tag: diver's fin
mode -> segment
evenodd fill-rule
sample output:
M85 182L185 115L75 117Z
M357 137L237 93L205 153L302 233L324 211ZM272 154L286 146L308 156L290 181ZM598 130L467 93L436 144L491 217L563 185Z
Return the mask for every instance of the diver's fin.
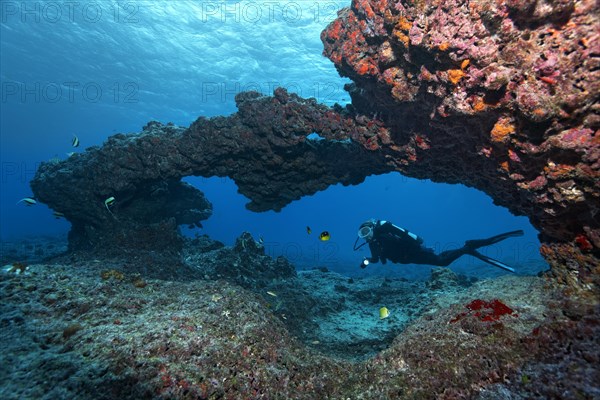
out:
M471 255L487 263L502 269L515 273L515 269L497 260L484 255L475 250L470 250L467 254Z
M525 235L523 230L518 230L514 231L508 232L501 234L485 239L469 240L465 241L465 247L472 249L477 249L481 247L488 246L497 243L510 237L516 237Z

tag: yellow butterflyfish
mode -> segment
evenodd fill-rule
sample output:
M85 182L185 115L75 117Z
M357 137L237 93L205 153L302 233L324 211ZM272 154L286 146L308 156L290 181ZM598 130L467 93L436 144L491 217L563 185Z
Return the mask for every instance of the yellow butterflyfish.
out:
M384 319L388 317L389 317L389 309L388 311L387 307L381 307L379 311L379 313L380 319Z

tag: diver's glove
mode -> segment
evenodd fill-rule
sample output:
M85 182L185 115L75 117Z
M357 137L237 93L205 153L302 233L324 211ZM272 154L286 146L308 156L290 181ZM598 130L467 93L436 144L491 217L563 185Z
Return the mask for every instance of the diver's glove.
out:
M361 263L360 268L364 269L365 268L369 265L370 261L366 258L365 257Z

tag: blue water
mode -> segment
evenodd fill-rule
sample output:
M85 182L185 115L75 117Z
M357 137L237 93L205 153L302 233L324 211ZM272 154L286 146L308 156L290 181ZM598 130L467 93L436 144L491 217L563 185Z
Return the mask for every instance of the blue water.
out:
M137 132L151 119L188 126L199 116L227 115L235 111L234 94L242 90L257 90L269 95L277 85L328 105L350 101L342 86L348 81L339 77L332 63L321 55L320 31L336 16L336 10L348 5L348 1L244 2L160 1L122 2L1 1L0 5L1 151L0 238L4 241L34 235L64 235L69 229L69 223L52 218L51 211L41 204L31 208L15 202L32 194L28 184L41 160L67 157L66 153L102 144L111 134ZM368 217L390 220L422 236L430 247L440 251L459 246L467 239L485 237L509 230L523 229L527 235L487 248L484 253L517 266L519 273L534 274L546 267L538 253L537 233L526 218L513 216L507 210L494 206L491 199L483 193L457 185L438 184L406 178L396 173L371 177L358 187L335 186L290 204L280 212L251 213L243 207L248 200L236 193L235 183L225 178L186 178L205 192L214 207L214 215L198 230L181 229L186 235L205 234L231 245L244 229L264 239L268 254L286 256L299 268L325 267L348 274L397 274L418 280L427 277L430 267L375 265L362 272L357 266L367 251L352 252L357 226ZM481 276L492 276L505 273L465 256L451 265L459 272ZM324 230L331 232L331 241L320 242L317 235ZM75 149L70 146L73 135L80 137L81 147ZM312 234L307 235L306 226L311 226Z

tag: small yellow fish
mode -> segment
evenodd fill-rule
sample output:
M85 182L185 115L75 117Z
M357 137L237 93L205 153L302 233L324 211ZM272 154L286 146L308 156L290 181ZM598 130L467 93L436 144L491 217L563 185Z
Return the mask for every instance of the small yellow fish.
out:
M17 202L16 204L18 204L22 202L24 202L27 206L31 206L37 204L37 202L34 198L30 197L25 197Z
M75 135L73 135L72 144L73 147L78 147L80 144L79 138Z
M306 231L308 235L309 233L309 236L312 232L311 228L308 226L306 226Z
M65 215L63 213L56 211L55 212L54 210L53 215L56 219L64 218Z
M389 317L389 310L385 307L381 307L379 311L379 313L380 319L384 319L388 317Z
M277 294L271 291L267 291L266 293L271 296L276 297L277 297Z
M322 241L326 241L330 240L331 237L329 232L328 231L324 231L319 235L319 239Z
M106 208L110 213L110 208L108 208L114 204L116 200L115 197L111 196L112 197L107 198L104 202Z

